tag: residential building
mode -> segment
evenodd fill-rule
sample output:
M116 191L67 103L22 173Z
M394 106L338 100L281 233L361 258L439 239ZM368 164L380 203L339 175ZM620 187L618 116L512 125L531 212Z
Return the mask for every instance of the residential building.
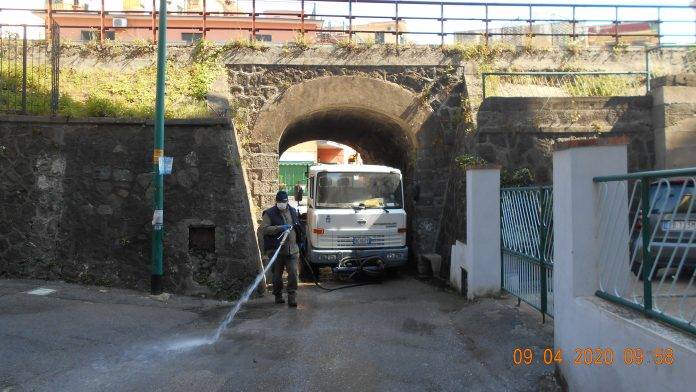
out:
M303 29L307 31L305 35L311 41L316 35L312 30L321 29L323 22L308 14L302 22L300 12L284 10L268 11L269 15L257 16L254 21L247 13L251 11L244 9L231 0L207 0L206 11L215 13L228 12L241 12L237 15L208 14L205 19L206 39L213 41L222 42L238 39L250 38L252 26L256 27L256 39L265 42L282 43L294 41ZM143 0L123 0L119 11L109 11L104 18L105 38L119 41L150 40L154 38L152 28L157 22L151 15L151 2ZM74 41L83 41L99 39L102 22L100 13L72 13L66 11L75 10L96 10L92 1L63 0L59 2L54 2L54 10L63 11L52 13L52 20L61 27L61 38ZM201 13L203 4L202 0L171 0L168 10L182 14L169 14L168 19L167 41L172 42L195 42L203 37L204 22ZM48 14L36 13L47 18Z
M564 46L571 41L571 35L573 32L573 24L566 22L555 22L557 23L533 24L530 32L530 26L527 24L520 24L487 29L490 35L489 42L502 42L516 46L522 46L528 43L530 34L533 36L533 41L534 45L551 47L556 46ZM464 31L454 33L454 43L481 43L485 42L485 29L476 29L472 30ZM581 34L583 27L576 24L576 34ZM584 37L578 37L578 40L585 41Z
M658 32L657 27L657 23L647 22L629 22L625 23L591 26L587 28L588 40L589 46L613 46L616 42L616 38L612 35L618 32L618 34L627 34L619 38L619 42L634 46L657 45L659 41L656 35Z

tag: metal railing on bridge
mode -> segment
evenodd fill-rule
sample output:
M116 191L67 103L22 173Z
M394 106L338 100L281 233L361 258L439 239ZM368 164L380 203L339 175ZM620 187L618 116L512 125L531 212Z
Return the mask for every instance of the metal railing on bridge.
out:
M658 319L688 332L696 334L696 233L696 168L646 172L593 178L599 187L599 233L600 253L599 290L595 293L600 297L643 312L646 316Z
M537 4L516 4L492 2L432 1L418 0L298 0L282 1L285 10L278 10L278 2L270 0L239 0L232 6L219 7L217 2L203 0L168 13L171 24L167 29L188 34L187 38L219 39L221 32L230 33L226 39L237 38L241 32L251 39L266 39L274 32L288 32L303 36L309 32L317 41L344 39L349 41L360 40L367 34L384 42L384 37L392 37L391 41L398 44L405 38L417 43L441 44L472 41L486 43L497 41L519 44L530 38L545 40L554 45L564 45L571 41L578 41L597 46L620 43L658 45L666 42L685 41L694 42L694 7L688 5L594 4L571 4L551 1ZM52 23L56 23L68 30L87 31L87 37L102 40L111 39L127 32L132 35L144 30L144 38L156 41L157 23L156 0L126 10L106 7L104 1L95 9L57 4L49 0L46 8L3 7L0 11L28 11L45 19L45 28L48 32ZM267 23L283 21L272 26Z
M501 232L502 288L508 292L542 312L544 319L547 314L553 317L553 209L552 186L534 187L501 188Z

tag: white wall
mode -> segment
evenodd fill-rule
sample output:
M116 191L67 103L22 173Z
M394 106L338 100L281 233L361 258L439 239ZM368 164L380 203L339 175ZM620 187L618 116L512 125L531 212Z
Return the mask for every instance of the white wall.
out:
M598 196L599 186L591 181L595 176L627 173L626 144L611 144L571 148L555 151L553 157L554 209L554 341L556 350L561 350L564 361L557 366L571 391L682 391L693 390L696 383L696 342L694 338L657 322L646 319L639 313L603 300L595 295L599 280ZM676 358L672 366L657 366L653 363L629 366L623 363L623 349L641 347L649 359L655 348L671 348ZM576 350L589 347L605 349L610 348L616 353L614 365L579 365L574 363Z

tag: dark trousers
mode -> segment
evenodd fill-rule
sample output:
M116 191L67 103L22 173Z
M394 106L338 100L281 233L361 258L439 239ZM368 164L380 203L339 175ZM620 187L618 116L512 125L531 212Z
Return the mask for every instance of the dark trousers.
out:
M273 293L276 297L282 295L283 285L283 273L284 269L287 270L288 276L287 293L289 298L295 298L298 282L298 266L299 254L289 255L285 255L279 254L273 266Z

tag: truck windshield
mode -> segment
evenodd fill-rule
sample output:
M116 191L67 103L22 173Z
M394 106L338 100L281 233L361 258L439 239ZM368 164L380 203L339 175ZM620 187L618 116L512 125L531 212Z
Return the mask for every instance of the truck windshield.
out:
M317 191L316 204L317 208L385 208L390 209L403 207L403 199L400 175L395 173L378 173L325 172L317 174Z

